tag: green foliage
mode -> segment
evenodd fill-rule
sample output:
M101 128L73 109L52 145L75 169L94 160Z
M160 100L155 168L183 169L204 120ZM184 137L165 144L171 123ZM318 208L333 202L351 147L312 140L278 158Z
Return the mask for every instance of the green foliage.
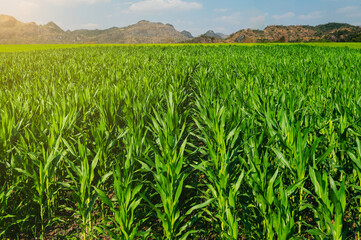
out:
M323 33L331 31L336 29L345 28L353 27L352 25L344 23L331 23L333 22L325 24L315 26L314 29Z
M0 54L0 211L0 238L36 238L187 239L351 239L360 238L361 200L361 50L346 48L315 47L304 45L257 46L221 45L213 46L191 45L167 46L103 46Z

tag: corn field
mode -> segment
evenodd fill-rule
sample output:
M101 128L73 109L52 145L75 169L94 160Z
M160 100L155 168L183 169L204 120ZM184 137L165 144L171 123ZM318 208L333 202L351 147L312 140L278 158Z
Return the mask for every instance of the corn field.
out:
M272 46L181 46L117 46L48 50L19 53L0 53L0 239L279 239L361 239L361 50L345 48L317 47L302 45Z

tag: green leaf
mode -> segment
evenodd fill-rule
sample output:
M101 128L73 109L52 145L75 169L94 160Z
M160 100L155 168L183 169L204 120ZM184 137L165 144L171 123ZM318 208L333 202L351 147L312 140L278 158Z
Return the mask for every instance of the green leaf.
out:
M97 188L95 188L95 189L98 194L100 199L107 205L112 208L113 208L113 203L112 203L104 192Z
M313 229L305 231L314 236L321 236L325 237L328 235L326 234L319 229Z
M214 201L215 201L215 198L211 198L213 199L208 199L208 200L200 204L198 204L189 209L186 213L186 215L190 215L194 210L197 210L203 208L207 206Z

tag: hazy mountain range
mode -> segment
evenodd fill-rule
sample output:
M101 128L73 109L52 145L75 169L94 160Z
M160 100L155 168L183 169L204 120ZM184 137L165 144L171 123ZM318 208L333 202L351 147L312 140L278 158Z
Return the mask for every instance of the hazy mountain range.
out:
M228 36L221 33L216 33L211 30L197 37L193 37L191 33L185 30L181 32L177 31L171 24L156 23L143 20L135 24L124 27L114 27L103 30L90 30L84 29L72 31L69 30L65 31L51 21L45 25L39 25L35 23L24 23L17 20L13 17L5 15L0 15L0 44L29 44L84 43L171 43L188 42L192 43L243 42L297 42L320 41L361 41L361 27L338 23L331 23L315 26L269 26L262 30L257 30L247 29L241 30Z

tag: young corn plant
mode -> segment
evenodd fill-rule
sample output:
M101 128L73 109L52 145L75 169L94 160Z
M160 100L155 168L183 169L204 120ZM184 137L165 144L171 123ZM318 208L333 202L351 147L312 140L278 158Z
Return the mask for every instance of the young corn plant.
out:
M32 196L32 200L39 206L40 224L41 225L40 238L43 239L45 233L46 227L50 225L53 220L55 220L52 214L52 200L57 190L55 179L54 179L57 167L59 163L64 157L64 151L61 150L59 146L61 141L61 135L57 136L51 135L52 136L49 140L50 149L46 149L42 145L41 151L41 155L39 156L31 152L27 152L27 155L22 163L22 168L18 167L14 169L33 182L33 186L35 190ZM26 150L27 146L19 147L18 151ZM46 217L48 218L46 222Z
M357 143L356 150L354 151L349 151L347 152L353 164L354 177L357 178L358 178L358 186L354 188L361 192L361 142L357 136L356 139L356 145ZM361 198L359 199L358 214L358 219L361 219ZM359 230L357 234L358 240L360 237L360 231ZM356 155L355 153L356 151Z
M11 232L14 233L14 229L18 229L16 227L25 223L31 216L23 216L24 211L27 205L23 203L27 200L19 201L14 201L14 195L21 193L19 186L19 182L13 182L10 188L3 186L0 190L0 239L11 239L15 237L18 233L14 235L10 235Z
M11 116L11 113L7 111L1 110L0 111L0 117L1 121L0 130L0 155L2 156L0 159L0 184L7 182L10 183L10 178L11 180L9 169L10 160L9 155L9 149L13 149L13 144L11 140L12 140L14 133L18 132L18 131L21 126L23 121L21 121L17 124L14 116ZM1 109L1 104L0 107Z
M293 239L296 226L294 220L295 216L294 215L294 211L290 202L290 197L299 186L301 184L292 185L286 189L283 183L282 177L281 176L279 186L276 190L278 196L276 196L274 202L275 206L276 206L274 210L271 214L271 224L273 228L277 235L277 239L287 240L289 239Z
M185 157L184 155L187 142L186 135L186 123L188 112L179 112L179 105L186 96L174 99L171 91L166 98L167 110L159 114L155 109L150 129L156 144L152 144L153 140L149 140L148 144L151 144L154 152L154 159L146 158L140 161L144 168L151 172L154 178L154 189L160 197L160 204L154 204L144 193L142 196L154 210L162 224L164 239L185 239L195 231L188 231L184 233L189 224L184 222L186 216L181 214L183 204L180 200L183 190L184 181L189 174L184 167Z
M118 161L114 161L113 159L117 159L119 154L122 152L122 145L118 146L121 141L121 139L124 135L124 130L123 130L120 118L118 115L118 109L113 106L115 102L108 103L108 101L103 109L99 106L97 107L100 113L99 122L90 126L90 132L89 141L94 145L90 147L93 151L98 153L98 159L96 175L99 176L106 176L117 165ZM101 204L99 210L102 219L106 219L106 217L109 213L106 209L104 204ZM100 190L107 192L108 185L103 183L98 186ZM104 96L101 101L106 101ZM122 106L121 102L120 100L119 108Z
M266 239L273 239L276 233L274 227L273 229L272 220L273 205L275 198L275 182L277 178L279 173L279 169L273 170L270 162L268 152L266 151L263 156L259 157L255 154L250 153L250 150L248 154L249 164L249 169L250 173L247 181L252 190L254 198L255 203L255 207L258 208L262 221L258 229L263 234L259 237Z
M99 228L101 232L109 236L113 239L129 240L136 239L140 237L145 238L149 233L150 229L145 232L139 230L139 226L147 219L145 218L140 220L136 218L135 213L140 204L142 199L139 194L143 187L143 185L134 183L134 180L130 178L126 171L119 166L116 166L116 168L113 172L114 182L113 184L114 188L114 199L109 199L105 192L101 191L100 189L96 189L98 194L100 198L110 209L114 216L111 219L115 226L111 228L104 226L104 230Z
M113 175L114 180L113 184L114 192L114 197L110 199L105 192L99 189L96 189L100 198L110 209L113 215L111 220L115 225L111 227L105 226L99 230L106 235L110 235L114 239L124 239L128 240L142 238L146 238L151 230L142 231L139 229L140 225L146 221L147 217L141 219L137 218L137 212L142 200L140 193L143 189L143 183L136 178L139 165L140 164L136 161L149 152L149 147L145 147L145 137L147 133L145 130L145 123L144 118L145 114L142 110L142 104L132 100L132 96L128 95L127 94L126 107L124 114L127 121L127 126L120 138L125 145L124 153L119 157L119 161L116 162L116 166Z
M346 208L346 193L345 180L341 183L337 184L341 186L337 188L336 184L332 177L324 171L321 172L317 170L310 166L309 171L310 178L313 184L315 195L308 191L307 192L315 198L319 206L314 206L310 204L305 204L314 211L315 217L318 227L317 229L313 229L308 231L311 235L317 236L321 239L328 238L340 240L345 238L346 231L343 227L345 210Z
M77 143L77 148L71 143L63 139L64 144L67 146L67 150L72 156L72 158L67 157L67 168L68 176L71 181L61 182L62 186L70 190L73 201L77 204L76 208L68 207L66 209L73 211L75 214L80 215L81 221L83 240L87 239L89 235L92 240L93 219L91 214L96 200L98 196L97 192L95 191L95 187L107 180L111 174L109 173L104 175L100 180L96 181L95 175L99 157L99 152L94 156L84 143L79 140Z
M238 152L240 145L239 141L242 127L241 123L233 123L229 121L231 114L227 112L226 107L221 105L219 101L215 101L214 105L210 105L202 101L199 97L196 105L198 112L197 116L193 119L202 134L200 140L204 141L207 147L208 155L208 160L200 163L194 167L206 176L208 181L206 185L208 189L206 195L209 195L208 201L212 201L212 205L216 210L216 218L219 222L219 237L223 239L239 239L239 218L237 213L239 209L237 205L238 197L245 173L239 165Z
M318 138L312 139L313 143L311 142L310 129L302 129L300 120L293 126L288 121L286 114L284 113L280 124L282 135L286 135L286 137L279 145L279 147L271 147L276 155L279 165L288 171L287 177L293 184L297 184L299 187L299 195L297 200L294 196L293 198L293 202L298 202L300 207L299 210L298 229L298 233L301 234L302 226L302 205L304 198L303 186L308 175L307 172L308 166L312 165L315 166L326 158L334 148L332 146L327 149L326 153L316 159L316 151L318 146L322 140L322 138ZM281 138L281 133L278 137Z
M257 209L261 216L257 228L259 233L258 238L271 239L277 237L277 239L289 239L294 236L296 227L295 222L296 211L297 207L295 207L292 200L296 196L295 192L303 185L303 181L292 183L290 184L288 179L284 182L283 177L284 173L282 172L281 168L274 164L276 161L272 161L272 155L269 155L269 151L267 148L263 148L264 141L267 139L264 132L258 137L251 137L245 149L247 154L244 160L250 172L247 178L247 182L252 190L254 201L253 207ZM287 185L283 184L287 181Z
M9 190L4 184L0 190L0 238L6 234L6 230L12 225L13 219L17 216L8 213L8 209L10 197L14 190L14 187L16 186L12 186Z

